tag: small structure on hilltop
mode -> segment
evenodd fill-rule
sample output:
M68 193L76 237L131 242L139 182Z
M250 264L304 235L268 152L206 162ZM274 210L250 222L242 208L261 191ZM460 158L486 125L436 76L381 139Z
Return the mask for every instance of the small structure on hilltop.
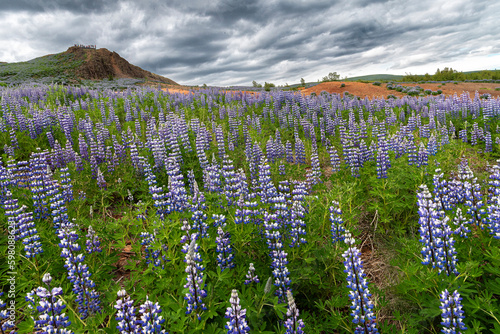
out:
M74 47L85 49L96 49L96 45L88 45L78 44L74 44Z

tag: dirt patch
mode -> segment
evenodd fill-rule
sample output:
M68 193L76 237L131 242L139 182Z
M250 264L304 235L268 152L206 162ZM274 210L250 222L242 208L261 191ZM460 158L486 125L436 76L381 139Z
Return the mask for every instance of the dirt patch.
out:
M314 92L318 95L323 91L330 93L344 94L346 92L360 97L377 98L384 98L388 95L393 95L397 97L404 97L406 94L392 90L387 89L385 84L378 86L371 84L373 83L351 82L326 82L300 91L308 95ZM480 94L491 94L492 97L500 97L500 91L495 90L496 87L500 87L500 83L482 83L460 82L456 84L448 83L444 85L440 83L408 84L400 84L404 86L419 86L425 90L429 89L433 91L442 90L442 94L449 96L455 94L460 95L464 92L469 92L472 98L476 91ZM341 87L342 83L344 83L346 87Z
M453 95L455 94L460 95L464 92L469 92L472 98L477 90L479 94L490 94L494 97L500 97L500 91L495 90L496 87L500 87L500 83L481 83L463 82L459 82L456 84L450 83L446 83L445 85L438 83L411 84L404 84L404 86L419 86L424 89L430 89L434 91L441 90L444 95Z
M403 97L405 94L397 92L392 90L388 90L385 85L379 86L374 85L370 83L352 82L324 82L312 87L305 89L300 91L308 95L314 92L317 96L323 91L330 93L343 94L347 92L356 96L362 97L375 98L384 98L391 94L398 97ZM345 88L340 86L345 83Z
M120 282L120 281L129 279L130 277L131 271L128 269L123 268L127 265L131 264L129 258L135 254L136 253L132 251L132 246L129 244L124 247L121 251L119 255L119 259L114 265L116 268L113 272L115 279L114 279L116 283Z

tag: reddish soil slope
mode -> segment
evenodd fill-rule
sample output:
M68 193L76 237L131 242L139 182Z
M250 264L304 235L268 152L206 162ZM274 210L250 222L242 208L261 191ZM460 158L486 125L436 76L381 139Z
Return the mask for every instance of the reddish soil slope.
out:
M75 71L76 75L83 79L106 79L111 76L115 78L137 78L160 82L165 84L178 85L177 83L170 79L158 75L142 69L139 67L131 64L117 53L116 52L112 52L104 48L98 49L85 49L77 47L70 47L65 53L73 54L77 60L83 60L83 62Z
M312 93L320 94L323 91L334 93L342 94L345 92L361 97L367 96L368 98L379 97L386 97L391 94L400 97L404 96L406 94L387 89L385 83L380 86L376 86L370 83L352 82L324 82L313 87L301 90L303 93L308 95ZM500 84L496 83L471 83L465 82L455 84L451 83L443 84L434 83L422 84L402 84L405 86L414 86L418 85L424 89L430 89L434 91L441 89L445 95L462 94L464 91L469 93L472 97L477 90L481 94L489 93L494 97L500 96L500 91L495 90L496 87L500 87ZM342 83L345 83L345 87L340 88Z

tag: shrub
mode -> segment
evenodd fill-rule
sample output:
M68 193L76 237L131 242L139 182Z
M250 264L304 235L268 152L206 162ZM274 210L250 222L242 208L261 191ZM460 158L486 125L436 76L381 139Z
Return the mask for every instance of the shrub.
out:
M437 89L437 94L442 94L442 90L440 88L438 91Z
M388 96L387 94L387 99L391 99L392 97L392 99L396 99L396 96L395 96L391 94L389 94Z
M427 88L424 92L429 95L432 94L432 90L428 89Z
M373 82L372 84L376 86L380 86L382 84L379 82Z
M342 88L346 86L345 83L342 83L340 86L340 88Z

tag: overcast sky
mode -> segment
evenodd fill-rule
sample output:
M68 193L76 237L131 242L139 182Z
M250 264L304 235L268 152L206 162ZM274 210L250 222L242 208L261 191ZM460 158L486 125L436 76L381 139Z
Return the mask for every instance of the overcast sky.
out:
M433 74L437 68L451 67L461 71L500 68L500 0L393 0L326 0L322 1L302 0L222 0L145 0L127 1L105 0L0 0L0 61L15 62L24 61L47 54L62 52L75 43L90 44L116 52L133 64L183 84L224 86L233 85L250 85L253 80L278 84L298 83L302 77L307 81L316 81L331 72L338 72L342 77L381 73L398 74Z

